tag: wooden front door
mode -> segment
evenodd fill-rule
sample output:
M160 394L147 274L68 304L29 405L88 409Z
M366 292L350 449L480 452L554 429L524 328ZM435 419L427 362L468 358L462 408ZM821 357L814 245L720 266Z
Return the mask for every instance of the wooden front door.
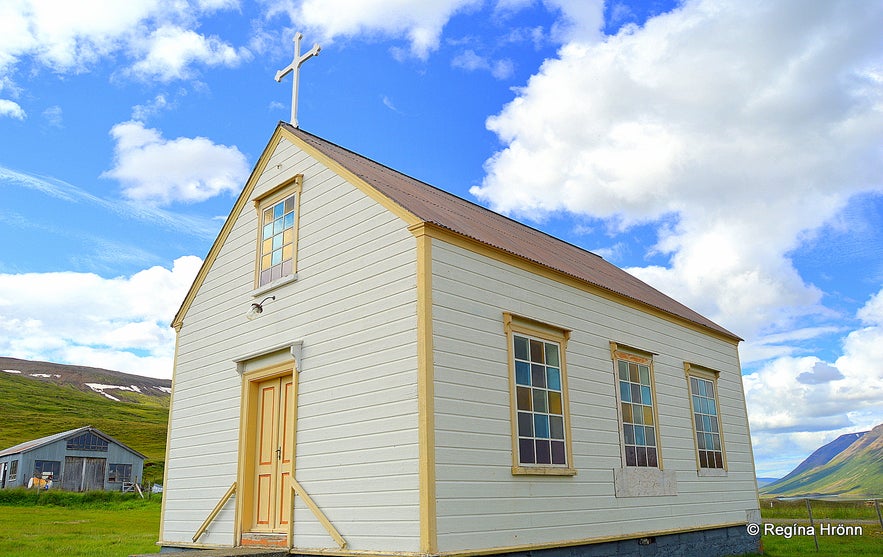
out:
M287 532L290 512L291 496L290 482L293 433L292 406L294 392L291 375L259 382L257 389L257 408L254 432L256 436L254 458L253 530L261 532Z

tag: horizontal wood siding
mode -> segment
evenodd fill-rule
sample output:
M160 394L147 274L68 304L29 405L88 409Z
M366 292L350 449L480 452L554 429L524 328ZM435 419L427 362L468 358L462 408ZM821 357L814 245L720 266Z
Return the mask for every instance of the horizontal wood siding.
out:
M225 243L189 309L180 333L174 387L163 542L188 541L236 477L242 379L233 360L303 340L303 359L299 379L296 478L347 541L350 549L412 551L419 547L419 511L416 380L416 242L404 223L318 162L283 139L272 156L251 197L255 197L300 173L304 174L298 245L298 280L267 293L277 298L265 304L262 316L251 322L245 316L253 298L257 227L256 210L248 202ZM338 547L300 499L295 500L295 546L302 548L334 548ZM234 499L200 539L200 543L230 545L233 541Z
M550 543L746 521L746 510L758 508L737 350L734 345L657 317L438 240L433 240L433 316L435 379L435 428L439 551L453 551ZM503 312L509 312L573 331L566 351L575 476L514 476L511 472L512 458L507 340L503 327ZM613 364L609 345L610 340L658 354L653 358L664 470L676 470L678 491L676 496L617 498L614 494L614 470L622 466ZM725 447L729 468L727 477L698 477L687 385L683 362L687 361L720 371L719 388Z

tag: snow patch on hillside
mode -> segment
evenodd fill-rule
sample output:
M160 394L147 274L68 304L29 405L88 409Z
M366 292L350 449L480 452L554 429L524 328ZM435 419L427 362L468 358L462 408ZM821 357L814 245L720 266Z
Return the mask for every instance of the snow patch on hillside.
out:
M86 385L96 392L111 400L118 401L121 400L106 392L106 390L117 389L141 393L140 388L134 385L130 386L108 385L93 383L86 383Z

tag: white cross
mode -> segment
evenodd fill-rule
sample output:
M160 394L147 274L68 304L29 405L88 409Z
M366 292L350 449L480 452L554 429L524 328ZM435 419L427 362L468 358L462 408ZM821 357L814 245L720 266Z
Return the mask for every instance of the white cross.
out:
M315 43L311 49L303 55L300 54L300 42L303 36L299 31L294 37L295 49L294 58L291 64L282 70L277 71L275 77L275 81L280 82L289 73L294 71L294 77L292 93L291 123L294 127L298 127L297 116L297 105L299 81L299 74L300 66L308 59L319 54L321 48L319 44Z

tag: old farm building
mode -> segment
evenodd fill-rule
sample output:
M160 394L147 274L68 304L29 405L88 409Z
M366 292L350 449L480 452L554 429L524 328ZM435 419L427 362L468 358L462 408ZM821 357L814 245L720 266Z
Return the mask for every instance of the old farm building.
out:
M745 534L745 523L759 521L758 501L735 335L595 255L402 174L288 124L279 123L174 320L177 339L161 537L164 549L256 545L283 547L300 554L459 556L574 548L585 555L674 551L722 555L757 550L758 540Z
M0 486L5 488L22 487L51 480L52 488L73 491L106 490L121 490L124 485L141 481L145 456L90 425L18 444L0 451Z

